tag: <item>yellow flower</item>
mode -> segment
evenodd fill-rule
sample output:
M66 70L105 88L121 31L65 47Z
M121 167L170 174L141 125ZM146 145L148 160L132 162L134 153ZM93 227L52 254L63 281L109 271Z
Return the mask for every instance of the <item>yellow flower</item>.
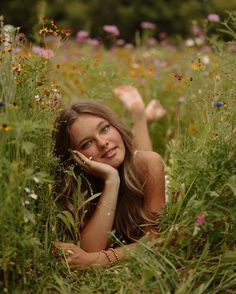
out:
M49 33L48 32L48 29L46 28L44 28L40 30L39 33L40 35L45 34Z
M191 66L192 70L195 71L203 71L205 69L205 65L201 62L197 62L199 63L192 63Z

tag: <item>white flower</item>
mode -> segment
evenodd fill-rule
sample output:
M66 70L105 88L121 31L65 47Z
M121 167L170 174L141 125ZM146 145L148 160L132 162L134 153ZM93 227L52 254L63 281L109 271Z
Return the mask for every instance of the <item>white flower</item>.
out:
M193 39L188 39L185 41L185 45L188 47L193 47L194 45L195 44Z
M210 63L210 60L208 55L203 55L202 58L202 62L207 65Z
M38 194L37 196L33 191L31 194L29 194L30 197L35 200L38 198Z
M39 179L35 176L34 175L33 179L35 183L39 183Z
M24 190L26 193L30 193L32 191L27 187L25 187Z
M24 222L27 223L29 222L29 218L25 215L24 215L23 219L24 217Z
M40 96L39 95L35 95L34 97L36 101L39 101L40 100Z

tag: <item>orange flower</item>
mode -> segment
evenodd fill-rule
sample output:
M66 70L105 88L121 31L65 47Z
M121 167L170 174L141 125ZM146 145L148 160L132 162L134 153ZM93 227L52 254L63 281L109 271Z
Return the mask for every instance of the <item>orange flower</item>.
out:
M188 129L189 133L194 134L197 132L197 128L194 122L191 122L188 127Z

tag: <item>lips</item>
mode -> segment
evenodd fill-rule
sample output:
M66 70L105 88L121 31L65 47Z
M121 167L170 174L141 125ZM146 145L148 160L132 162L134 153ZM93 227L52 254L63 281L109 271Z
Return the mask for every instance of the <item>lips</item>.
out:
M116 155L117 151L117 147L116 147L109 149L100 157L105 158L111 158Z

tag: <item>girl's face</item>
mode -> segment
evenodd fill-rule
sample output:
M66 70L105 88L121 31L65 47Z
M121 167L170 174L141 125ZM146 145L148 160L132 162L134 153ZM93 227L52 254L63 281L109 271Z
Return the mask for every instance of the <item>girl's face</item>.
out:
M93 160L107 164L111 165L112 167L116 168L120 166L124 160L125 154L125 146L122 138L120 134L117 129L112 126L108 121L100 117L94 115L86 114L82 114L72 125L70 129L70 134L72 142L73 148L77 150L87 157L92 157Z

